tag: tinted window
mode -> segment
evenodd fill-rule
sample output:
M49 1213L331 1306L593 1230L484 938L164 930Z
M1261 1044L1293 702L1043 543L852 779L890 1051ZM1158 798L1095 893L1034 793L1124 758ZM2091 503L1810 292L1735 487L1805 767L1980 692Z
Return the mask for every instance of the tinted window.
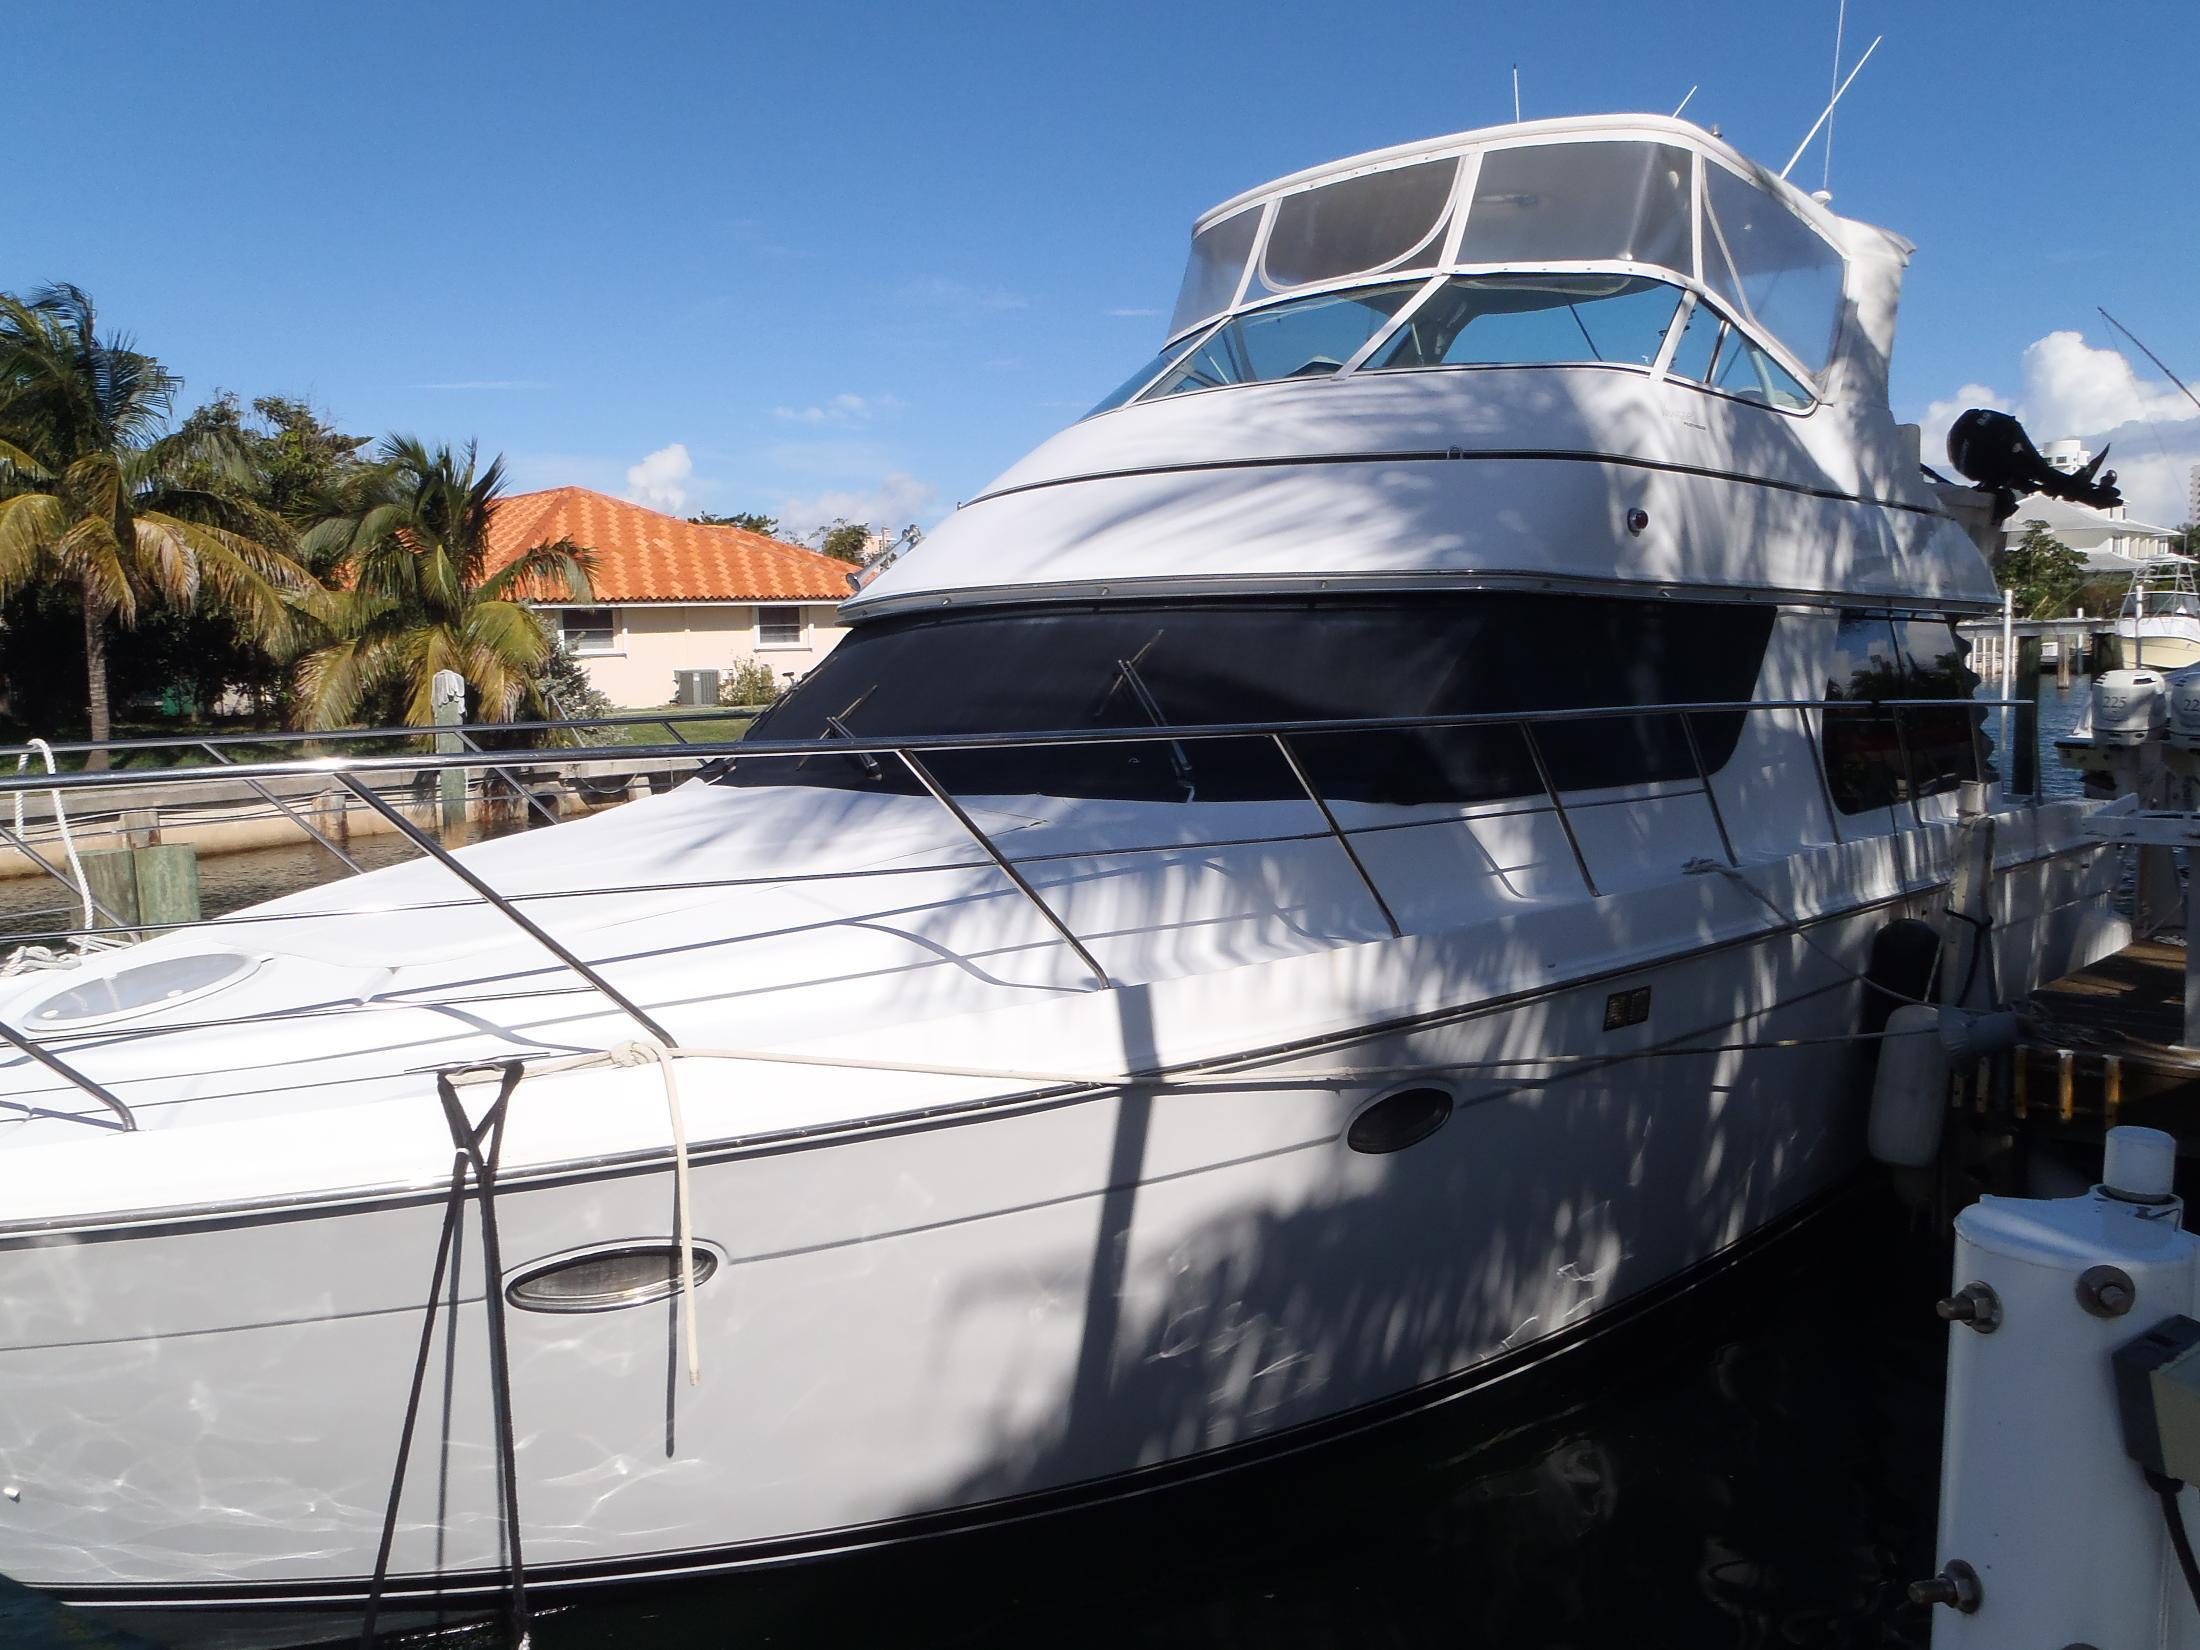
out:
M1257 204L1208 227L1194 237L1191 255L1169 326L1172 334L1226 309L1234 297L1257 232L1263 208Z
M1756 606L1497 593L1353 599L1009 609L862 624L754 727L752 739L832 738L832 718L856 735L891 736L1387 717L1744 700L1752 694L1773 614ZM1238 800L1302 795L1270 741L1239 738L936 754L927 759L943 783L963 794ZM1316 784L1331 798L1388 803L1472 801L1537 793L1542 785L1518 727L1300 737L1295 743ZM1677 719L1666 715L1541 727L1535 737L1561 788L1588 789L1694 776L1695 767ZM730 780L912 790L893 758L738 758ZM1706 763L1715 769L1731 754L1742 716L1710 712L1694 719Z
M1464 277L1450 281L1416 311L1367 366L1381 370L1437 366L1609 362L1649 365L1655 360L1679 302L1679 289L1658 281L1631 277L1547 275Z
M1455 157L1387 169L1318 186L1280 198L1261 258L1261 273L1268 289L1276 292L1319 281L1396 268L1430 268L1434 265L1458 164Z
M1334 373L1404 306L1424 283L1414 282L1314 296L1240 314L1213 332L1160 379L1141 399L1155 399L1198 389Z
M1533 263L1550 260L1625 259L1692 271L1690 223L1690 154L1677 146L1633 142L1559 143L1494 150L1483 155L1460 251L1461 262Z
M1842 618L1824 699L1855 702L1859 708L1828 708L1824 713L1823 753L1830 789L1838 808L1848 815L1907 802L1913 794L1923 797L1951 790L1963 780L1980 778L1978 733L1984 714L1969 703L1979 680L1966 665L1967 648L1946 620L1892 619L1884 615L1848 614ZM1962 701L1946 710L1882 708L1882 701L1932 698Z

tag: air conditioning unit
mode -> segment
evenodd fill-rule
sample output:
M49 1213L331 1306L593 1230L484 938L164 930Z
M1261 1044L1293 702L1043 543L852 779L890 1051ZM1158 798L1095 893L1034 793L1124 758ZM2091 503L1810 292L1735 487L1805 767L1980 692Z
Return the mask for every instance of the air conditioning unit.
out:
M675 704L686 707L717 706L720 694L721 672L714 669L684 669L675 671L676 683Z

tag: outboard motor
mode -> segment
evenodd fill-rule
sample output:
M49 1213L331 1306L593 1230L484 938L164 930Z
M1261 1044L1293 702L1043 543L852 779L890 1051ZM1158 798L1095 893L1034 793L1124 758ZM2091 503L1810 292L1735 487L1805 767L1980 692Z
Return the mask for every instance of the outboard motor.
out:
M2160 672L2140 667L2105 671L2092 682L2092 737L2097 744L2136 748L2163 734L2169 722L2169 692L2166 678Z
M2171 694L2164 673L2143 667L2105 671L2093 680L2089 708L2073 735L2055 742L2059 761L2083 774L2086 794L2100 798L2132 793L2151 800L2160 789L2164 774L2164 737L2169 722Z
M2109 450L2106 446L2083 469L2067 474L2046 461L2014 415L1992 410L1971 408L1959 416L1948 431L1949 461L1961 474L1994 496L1996 525L2014 515L2019 498L2036 493L2105 510L2122 504L2116 472L2099 473Z
M2193 784L2200 779L2200 668L2186 668L2168 676L2168 719L2164 756L2165 767L2186 785L2185 806L2193 806Z

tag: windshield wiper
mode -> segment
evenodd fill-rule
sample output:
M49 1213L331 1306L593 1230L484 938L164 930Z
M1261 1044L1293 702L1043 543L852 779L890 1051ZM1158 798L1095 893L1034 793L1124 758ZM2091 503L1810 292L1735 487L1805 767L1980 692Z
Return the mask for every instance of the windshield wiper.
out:
M1159 632L1132 658L1117 660L1119 681L1127 687L1135 701L1155 728L1166 728L1169 724L1156 699L1138 671L1137 664L1160 638ZM1168 746L1173 777L1185 792L1184 801L1196 800L1196 786L1188 754L1180 741L1171 740Z

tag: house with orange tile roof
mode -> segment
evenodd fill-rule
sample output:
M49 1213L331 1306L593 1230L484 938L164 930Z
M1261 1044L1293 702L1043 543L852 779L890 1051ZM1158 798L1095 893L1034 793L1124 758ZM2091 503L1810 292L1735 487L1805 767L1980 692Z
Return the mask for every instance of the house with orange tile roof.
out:
M563 487L502 498L491 516L486 571L493 571L534 546L566 540L596 555L591 602L536 602L586 667L592 684L623 708L715 701L718 683L746 660L762 660L780 677L799 677L823 657L845 632L834 612L849 593L850 564L739 527L698 525L581 487Z

